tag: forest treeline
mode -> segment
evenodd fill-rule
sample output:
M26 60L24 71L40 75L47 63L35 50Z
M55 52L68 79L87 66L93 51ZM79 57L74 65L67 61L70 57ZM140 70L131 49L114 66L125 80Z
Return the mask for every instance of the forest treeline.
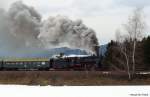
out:
M108 44L107 48L107 52L105 53L105 57L103 59L102 64L104 64L105 69L110 70L125 70L127 69L126 65L126 61L123 54L121 53L120 48L120 47L117 41L113 41L113 40ZM138 41L137 43L135 56L135 71L149 71L150 69L150 36L146 37L148 38L143 38L142 41ZM131 52L130 52L132 48L131 47L132 43L129 41L124 41L126 42L121 43L126 46L127 50L126 51L128 54L130 58L129 59L129 64L131 70L132 68L130 64L132 64Z

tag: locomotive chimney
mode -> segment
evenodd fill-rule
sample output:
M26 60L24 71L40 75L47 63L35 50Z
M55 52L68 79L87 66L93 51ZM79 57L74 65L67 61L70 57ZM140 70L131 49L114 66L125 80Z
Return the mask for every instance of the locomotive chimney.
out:
M96 45L98 46L95 46L95 54L98 58L100 56L99 51L100 46Z

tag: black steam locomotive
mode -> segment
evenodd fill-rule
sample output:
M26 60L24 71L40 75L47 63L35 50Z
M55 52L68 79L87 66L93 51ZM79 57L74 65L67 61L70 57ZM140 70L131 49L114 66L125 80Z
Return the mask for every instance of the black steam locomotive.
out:
M63 57L47 59L41 60L42 59L36 60L1 60L0 63L0 70L48 70L46 71L51 70L94 70L100 68L101 66L99 57L95 56L86 56L84 57Z

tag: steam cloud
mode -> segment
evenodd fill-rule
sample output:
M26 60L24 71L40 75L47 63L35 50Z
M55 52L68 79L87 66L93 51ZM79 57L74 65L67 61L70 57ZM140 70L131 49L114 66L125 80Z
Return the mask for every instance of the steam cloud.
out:
M42 39L43 44L46 44L46 46L51 46L49 47L56 46L67 46L73 48L79 48L91 51L94 51L94 46L97 45L98 45L97 39L95 35L95 33L92 29L88 28L83 24L81 20L72 21L66 17L61 16L58 16L54 17L49 17L47 21L46 19L43 23L43 27L42 25L40 33L38 37L41 41Z
M1 9L0 12L0 42L1 48L7 49L11 48L10 49L16 50L14 49L19 49L27 47L35 47L39 45L40 45L40 41L37 38L38 35L40 30L39 31L41 20L41 16L33 9L35 8L29 7L25 5L20 1L17 2L13 3L7 12L5 10Z
M77 48L84 49L91 52L95 53L95 49L94 46L98 45L98 42L94 31L83 24L81 20L72 21L66 17L62 16L50 17L47 20L41 21L41 15L32 7L28 6L24 4L20 1L17 1L11 5L8 11L6 11L2 9L0 9L0 44L1 46L0 51L8 49L13 50L20 50L23 48L47 48L64 47Z
M26 46L35 46L41 42L39 41L38 41L37 37L40 32L39 31L40 24L41 20L41 17L38 12L37 12L33 9L35 8L29 7L25 5L20 1L18 2L17 2L11 5L10 10L9 8L8 14L10 22L11 34L13 35Z

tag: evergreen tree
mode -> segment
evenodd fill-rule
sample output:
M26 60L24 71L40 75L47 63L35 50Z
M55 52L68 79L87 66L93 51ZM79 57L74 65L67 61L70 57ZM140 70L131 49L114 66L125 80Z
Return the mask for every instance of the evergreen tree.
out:
M148 38L144 39L143 40L144 44L143 49L144 47L144 60L145 62L144 63L146 64L146 68L149 69L150 69L150 35Z

